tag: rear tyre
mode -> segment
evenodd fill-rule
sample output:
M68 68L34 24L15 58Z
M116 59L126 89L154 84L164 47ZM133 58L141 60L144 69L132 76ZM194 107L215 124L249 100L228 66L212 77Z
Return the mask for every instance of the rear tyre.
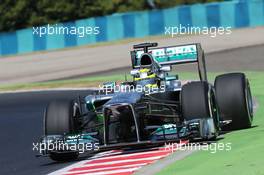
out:
M216 98L219 106L220 116L222 120L232 120L231 124L222 128L224 130L232 130L243 129L251 127L252 123L253 115L253 103L249 83L244 73L229 73L225 74L217 76L215 80Z
M46 109L44 119L44 134L47 135L63 135L69 133L73 133L76 131L74 119L74 106L72 101L55 101L50 103ZM59 153L55 152L51 152L49 157L53 160L58 161L69 161L78 158L78 152L61 152Z

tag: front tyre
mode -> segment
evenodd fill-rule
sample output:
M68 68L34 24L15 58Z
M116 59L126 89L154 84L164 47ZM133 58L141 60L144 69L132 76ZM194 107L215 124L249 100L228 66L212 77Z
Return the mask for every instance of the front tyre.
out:
M212 127L216 129L215 133L213 132L209 134L214 136L213 137L209 138L213 140L217 138L219 124L218 111L216 103L214 90L212 86L206 82L200 81L196 81L198 82L191 82L186 84L182 87L181 96L182 116L185 121L195 120L196 119L200 119L204 121L208 120L213 119L213 126L206 125L209 127Z
M217 122L218 118L217 120L218 115L215 101L215 97L214 92L212 88L207 82L202 82L198 81L196 82L192 82L187 84L182 87L181 96L182 113L183 117L185 120L189 120L205 118L216 117L215 119Z
M54 101L49 104L46 109L44 117L44 132L45 136L50 135L62 135L76 132L76 128L74 118L74 106L73 101L70 101L66 100L64 101ZM52 151L49 156L52 160L59 161L68 161L73 160L78 158L78 152L58 152Z

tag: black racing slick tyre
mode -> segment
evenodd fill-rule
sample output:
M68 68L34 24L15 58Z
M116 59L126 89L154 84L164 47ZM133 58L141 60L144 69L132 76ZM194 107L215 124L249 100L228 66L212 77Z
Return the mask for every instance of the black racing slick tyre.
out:
M215 112L214 105L215 107L214 100L214 94L212 90L210 90L210 85L206 82L202 82L198 81L200 82L192 82L185 84L182 88L181 95L182 115L184 119L184 120L188 120L205 118L209 118L213 116L213 112Z
M181 94L181 98L182 114L183 120L188 121L196 119L200 119L200 122L205 121L209 121L206 119L213 119L214 126L214 132L208 133L204 136L201 131L206 131L211 130L213 126L212 126L205 124L205 127L201 126L200 135L197 137L202 137L202 139L209 140L214 140L217 138L219 125L219 118L218 111L215 98L214 90L212 86L206 82L202 81L198 81L200 82L193 82L185 84L182 88Z
M64 100L66 101L61 100L63 101L54 101L50 103L46 109L44 123L44 129L45 135L62 135L66 133L74 132L73 110L73 103L72 101Z
M73 101L66 100L64 101L54 101L50 103L49 104L46 109L44 117L44 134L47 135L62 135L75 132L74 119ZM73 160L78 158L78 152L55 152L51 151L49 156L52 160L59 161L68 161Z
M229 73L227 74L220 75L216 77L214 85L216 90L216 97L219 108L220 116L221 120L232 120L231 124L223 127L222 130L232 130L243 129L251 127L253 118L253 103L249 83L244 73Z

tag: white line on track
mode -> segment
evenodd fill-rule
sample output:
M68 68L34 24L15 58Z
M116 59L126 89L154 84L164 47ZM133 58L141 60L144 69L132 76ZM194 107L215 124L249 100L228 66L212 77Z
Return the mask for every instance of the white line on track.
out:
M96 163L86 164L79 167L90 167L102 165L108 166L106 165L113 165L119 163L129 163L127 162L131 163L141 161L148 161L157 160L165 156L156 156L152 157L143 158L135 159L127 159L114 161L108 162Z
M107 151L99 153L87 159L51 173L49 175L68 174L82 174L91 173L96 174L104 172L108 170L112 173L122 173L129 174L133 172L117 172L115 170L129 169L133 169L137 170L146 165L157 161L173 153L165 146L162 147L150 148L139 150L126 151L118 150ZM189 142L187 141L182 141L177 145L183 145Z
M171 151L163 150L158 150L156 151L149 151L136 153L128 154L116 155L104 157L97 158L96 160L100 160L111 159L116 158L129 157L139 155L145 155L149 154L162 153L164 152L166 154L167 152L167 154L171 153Z
M87 173L81 175L107 175L121 173L131 172L131 173L138 169L139 168L128 168L124 169L110 171L106 171L93 173Z
M146 163L143 163L139 164L125 165L116 167L112 167L98 168L85 170L71 171L66 172L63 174L67 174L80 173L87 173L95 171L103 171L115 168L117 169L132 168L138 168L138 169L143 166L148 164Z

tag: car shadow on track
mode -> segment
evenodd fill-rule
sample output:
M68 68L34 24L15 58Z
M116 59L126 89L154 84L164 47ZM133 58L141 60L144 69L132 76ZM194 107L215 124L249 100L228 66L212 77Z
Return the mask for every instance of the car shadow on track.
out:
M65 164L66 165L76 163L81 161L86 160L92 157L94 155L86 156L88 155L84 155L75 160L67 161L61 161L57 162L59 161L54 161L50 159L50 162L40 165L41 166L49 166L61 164ZM43 158L45 159L49 159L49 157L45 157L47 158Z

